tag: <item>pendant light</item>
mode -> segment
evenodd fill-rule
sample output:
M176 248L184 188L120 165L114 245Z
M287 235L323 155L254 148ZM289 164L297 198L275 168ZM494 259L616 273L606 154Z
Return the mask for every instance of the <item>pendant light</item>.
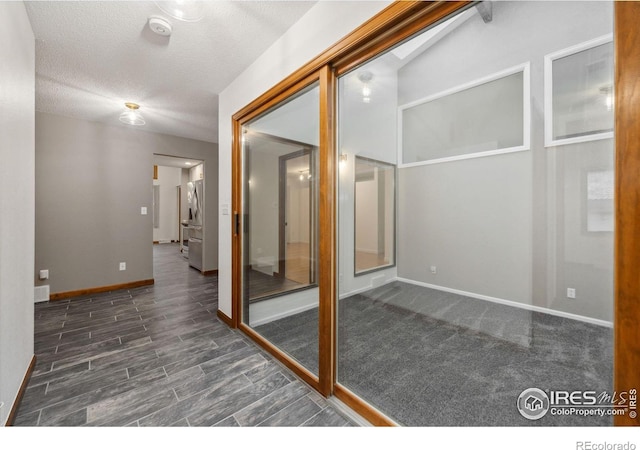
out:
M126 109L120 114L119 119L122 122L126 124L137 126L145 125L145 121L139 111L140 106L138 104L130 102L125 102Z

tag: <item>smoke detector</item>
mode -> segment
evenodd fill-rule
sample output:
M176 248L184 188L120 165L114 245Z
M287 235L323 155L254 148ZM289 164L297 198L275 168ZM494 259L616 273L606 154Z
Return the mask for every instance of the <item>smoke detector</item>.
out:
M172 27L171 23L167 20L161 17L157 16L151 16L148 20L148 24L150 29L155 33L162 36L170 36L172 32Z

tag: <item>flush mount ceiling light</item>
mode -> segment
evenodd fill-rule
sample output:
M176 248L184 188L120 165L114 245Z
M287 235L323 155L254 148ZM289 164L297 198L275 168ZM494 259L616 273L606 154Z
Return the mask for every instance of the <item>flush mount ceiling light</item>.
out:
M126 109L120 114L119 119L123 123L131 125L140 126L146 124L142 116L139 111L140 106L138 104L130 102L125 102Z
M165 13L176 19L188 22L196 22L202 19L204 14L204 1L192 0L175 0L173 1L155 1L156 5Z

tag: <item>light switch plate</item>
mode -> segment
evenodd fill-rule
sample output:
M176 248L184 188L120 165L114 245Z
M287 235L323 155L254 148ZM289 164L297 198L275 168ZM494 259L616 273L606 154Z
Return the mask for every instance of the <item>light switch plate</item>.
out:
M147 215L147 207L141 207L141 215Z

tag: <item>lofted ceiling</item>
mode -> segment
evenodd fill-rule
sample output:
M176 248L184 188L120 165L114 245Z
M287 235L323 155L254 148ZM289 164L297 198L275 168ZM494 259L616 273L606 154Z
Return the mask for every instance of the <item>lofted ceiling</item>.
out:
M215 1L202 1L203 18L196 22L179 21L165 14L153 1L25 1L26 7L36 39L36 111L128 127L117 120L126 102L138 103L146 124L139 129L217 143L218 94L304 14L314 5L312 1ZM162 36L152 33L147 24L149 16L159 16L169 20L172 26L172 36Z

